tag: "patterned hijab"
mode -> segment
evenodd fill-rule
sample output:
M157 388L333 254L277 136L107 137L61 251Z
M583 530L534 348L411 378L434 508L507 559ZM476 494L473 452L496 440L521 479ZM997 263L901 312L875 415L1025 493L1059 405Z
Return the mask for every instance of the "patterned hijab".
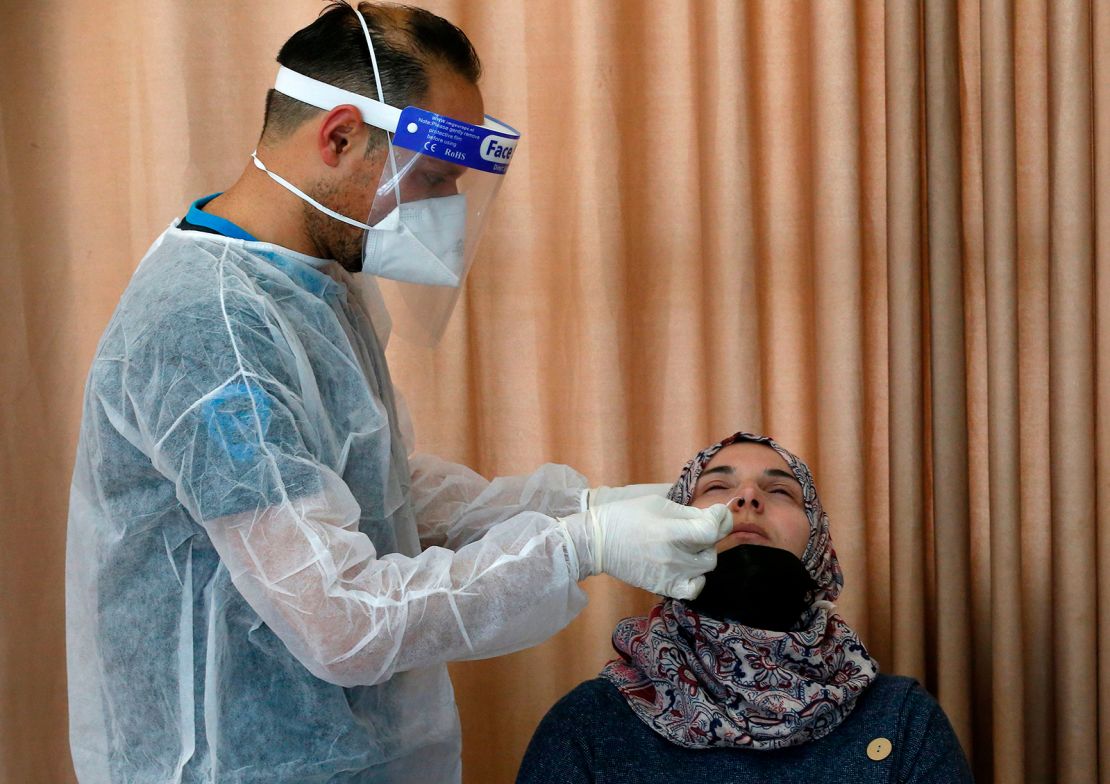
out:
M655 732L674 743L689 748L740 747L761 750L783 748L815 740L833 731L852 711L856 700L875 678L879 669L856 634L833 610L844 580L831 540L828 519L817 496L811 473L805 463L769 438L740 432L700 452L686 465L668 497L687 506L703 469L722 448L739 441L769 445L785 460L802 487L804 505L810 529L802 564L819 586L810 605L791 632L758 629L701 615L681 601L666 598L645 617L625 618L616 627L612 642L619 656L600 673L617 687L637 716Z

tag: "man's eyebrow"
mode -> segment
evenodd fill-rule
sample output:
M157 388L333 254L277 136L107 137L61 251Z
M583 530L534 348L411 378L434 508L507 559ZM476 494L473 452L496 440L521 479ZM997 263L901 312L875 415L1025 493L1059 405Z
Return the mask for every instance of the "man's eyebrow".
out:
M790 480L800 485L801 484L793 474L783 470L775 468L764 470L764 476L783 478Z

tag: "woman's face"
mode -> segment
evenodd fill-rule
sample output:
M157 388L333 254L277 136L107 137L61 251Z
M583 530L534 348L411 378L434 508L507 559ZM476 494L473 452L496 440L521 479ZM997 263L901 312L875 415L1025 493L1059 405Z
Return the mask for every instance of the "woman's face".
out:
M722 552L742 544L756 544L784 549L801 558L809 540L809 523L803 503L801 486L785 461L776 451L767 445L753 442L738 442L723 448L714 456L700 475L690 506L706 508L715 504L726 503L733 516L734 531L715 545L716 552Z

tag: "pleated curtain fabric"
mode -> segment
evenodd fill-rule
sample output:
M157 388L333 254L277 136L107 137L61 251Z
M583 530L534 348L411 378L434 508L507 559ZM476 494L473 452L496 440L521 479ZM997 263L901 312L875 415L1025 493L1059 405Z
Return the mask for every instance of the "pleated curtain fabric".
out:
M600 484L672 480L693 451L739 428L768 433L809 461L828 511L847 583L840 607L885 671L916 676L941 700L982 782L1110 782L1110 3L1087 0L417 0L466 29L483 59L486 109L525 134L448 335L436 349L391 343L392 372L413 413L420 446L490 475L525 472L543 461L567 462ZM229 185L248 162L281 42L324 7L314 0L283 3L162 0L6 3L0 25L0 353L3 392L0 479L0 781L72 782L68 753L63 616L65 517L84 379L100 333L146 246L191 200ZM591 604L569 628L537 648L497 659L452 665L464 730L464 769L467 782L510 782L535 724L563 693L604 666L615 621L648 608L653 598L603 577L586 582Z

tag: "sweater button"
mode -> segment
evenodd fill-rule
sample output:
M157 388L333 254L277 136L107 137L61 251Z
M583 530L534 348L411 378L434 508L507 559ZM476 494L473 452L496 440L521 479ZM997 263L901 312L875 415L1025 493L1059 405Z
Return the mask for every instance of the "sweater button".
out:
M870 759L874 761L880 761L886 758L892 751L892 742L882 736L871 741L867 748L867 754Z

